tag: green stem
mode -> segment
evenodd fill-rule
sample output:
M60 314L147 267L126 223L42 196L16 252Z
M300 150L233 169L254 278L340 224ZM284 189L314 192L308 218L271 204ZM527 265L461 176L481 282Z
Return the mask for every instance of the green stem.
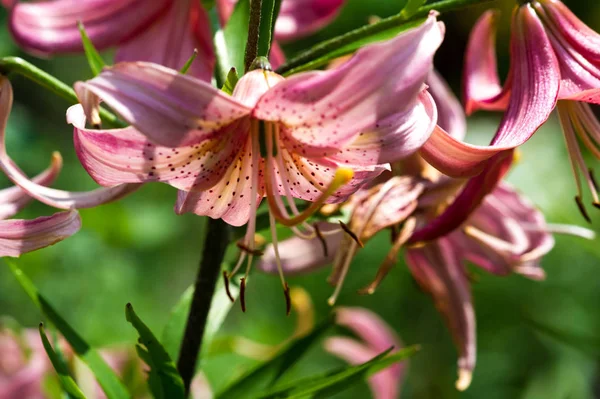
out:
M259 40L261 16L262 4L262 0L252 0L250 4L250 13L248 29L248 37L245 52L244 65L245 63L245 72L249 71L251 65L258 55L259 49Z
M420 7L413 15L407 18L403 13L400 13L384 19L370 25L366 25L331 39L322 42L301 53L278 68L277 73L283 74L328 54L335 50L365 37L377 34L398 26L404 23L426 17L431 11L435 10L441 13L446 12L465 7L490 2L494 0L444 0Z
M57 95L65 99L72 104L77 104L79 101L74 90L63 82L32 64L21 58L9 56L0 58L0 72L6 74L10 72L14 72L27 78L52 92ZM124 126L126 125L113 114L105 109L100 108L100 115L103 122L106 126L115 128Z
M194 286L194 291L183 339L181 344L177 368L183 380L187 398L189 393L191 382L195 374L197 361L200 351L210 309L217 282L220 276L221 267L225 254L226 249L230 241L230 228L225 222L219 219L209 219L207 226L207 232L204 244L202 257Z

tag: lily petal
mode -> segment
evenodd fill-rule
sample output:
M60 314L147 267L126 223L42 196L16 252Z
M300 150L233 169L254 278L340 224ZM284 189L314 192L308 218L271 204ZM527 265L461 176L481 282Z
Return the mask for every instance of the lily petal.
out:
M428 91L435 103L437 110L437 124L457 140L462 141L466 134L467 127L465 114L460 103L443 77L435 70L432 70L427 79Z
M494 110L505 110L509 101L511 82L511 76L507 80L504 87L501 86L497 71L497 63L495 51L496 33L496 24L499 14L498 10L488 10L477 21L470 34L465 57L465 65L463 78L464 82L464 90L465 110L468 115L479 109Z
M338 14L345 0L284 0L281 4L281 8L275 26L275 36L277 40L284 41L297 39L306 36L319 30L331 22Z
M187 145L194 145L204 140L212 138L224 126L250 113L250 109L235 99L205 82L186 75L181 75L177 71L156 64L141 62L121 63L106 69L98 76L88 81L75 83L75 89L89 119L89 110L98 104L94 101L94 95L100 97L125 120L156 144L172 147Z
M344 233L340 231L335 234L328 234L324 235L325 244L327 248L327 256L325 256L323 242L316 238L309 240L294 236L279 242L278 246L282 268L285 274L289 276L300 275L314 271L332 263L339 248ZM270 243L265 249L263 256L260 258L257 266L261 271L271 274L277 274L278 272L274 248ZM320 222L317 227L323 232L327 232L340 229L337 224Z
M0 190L0 220L12 217L25 207L33 198L27 195L27 193L18 186L12 187ZM52 162L48 168L37 176L32 179L33 182L40 185L45 186L51 185L56 179L62 167L62 158L58 156L52 158Z
M188 191L197 191L211 188L221 179L237 155L239 146L243 144L249 130L249 118L243 118L225 127L220 134L229 139L207 140L200 144L176 148L169 148L152 144L147 138L132 127L122 129L92 130L85 128L85 118L81 104L70 107L67 113L67 120L74 125L74 143L77 154L83 166L97 183L104 186L112 186L124 183L139 183L153 181L165 182L177 188Z
M212 36L210 30L210 23L207 13L198 1L192 0L175 0L167 12L163 14L159 20L127 43L120 45L115 57L115 62L132 61L146 61L156 63L176 70L180 70L196 49L198 53L198 59L191 64L188 74L210 83L214 66L215 59L212 44Z
M413 248L408 250L406 255L407 263L413 275L421 287L431 295L439 312L443 315L448 328L452 334L460 356L458 361L459 377L457 384L457 389L464 390L469 387L476 360L476 338L475 317L469 285L460 256L446 239L442 238L421 248Z
M127 41L151 25L171 4L173 0L158 0L150 2L143 0L57 0L55 1L27 2L19 2L10 10L10 29L16 41L24 48L35 53L48 54L83 51L83 47L77 22L81 21L85 25L86 31L91 40L97 48L102 49Z
M76 233L81 228L81 220L77 211L71 211L67 212L60 212L51 216L41 217L31 220L19 220L13 219L0 221L0 256L4 256L17 257L24 253L43 248L54 244Z
M359 133L375 129L378 123L395 114L403 112L418 105L418 96L432 67L432 58L443 38L444 29L433 13L422 26L406 32L391 40L367 46L359 50L349 61L334 69L297 74L268 91L258 102L252 116L262 120L282 122L288 127L286 134L302 148L302 153L310 157L320 157L337 153L340 148L351 143Z

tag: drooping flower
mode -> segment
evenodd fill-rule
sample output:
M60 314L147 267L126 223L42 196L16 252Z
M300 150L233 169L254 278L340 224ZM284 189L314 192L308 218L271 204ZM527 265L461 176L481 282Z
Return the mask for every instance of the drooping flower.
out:
M75 146L82 164L98 183L105 186L135 182L162 181L180 189L176 209L178 213L190 212L221 219L237 227L249 222L246 236L239 245L243 251L236 272L247 254L250 261L256 253L254 240L256 208L266 195L272 222L278 221L304 236L315 236L315 229L304 222L325 202L339 202L386 169L387 163L411 154L427 140L435 124L435 108L428 94L423 91L425 78L431 69L432 57L442 40L443 27L432 14L423 25L388 41L363 48L347 63L336 69L299 74L286 79L264 68L254 69L239 80L232 97L195 78L179 74L174 70L150 63L123 63L107 69L96 78L74 85L83 106L70 109L69 117L75 128ZM133 126L118 130L93 130L85 128L84 109L93 126L98 124L98 96ZM293 202L294 197L314 202L300 213ZM290 213L280 196L287 197Z
M518 146L528 140L556 107L562 127L577 185L576 202L586 220L590 218L584 206L582 185L587 185L591 194L594 206L599 207L598 189L592 171L585 165L577 136L596 158L600 158L600 125L589 105L600 103L600 64L598 55L600 51L600 35L582 23L564 4L557 0L538 0L523 2L513 12L511 44L511 67L505 83L502 87L497 74L494 47L496 13L488 10L480 19L472 31L467 50L464 76L466 109L469 114L477 109L500 110L506 109L502 122L490 146L485 148L467 145L450 139L440 131L434 133L431 140L424 148L423 155L435 166L446 173L454 175L464 175L482 168L487 159L501 151Z
M36 54L48 55L84 51L77 23L82 21L91 40L98 49L118 46L115 61L149 61L177 69L182 67L195 49L199 50L201 62L194 62L187 73L210 82L214 65L214 57L208 16L198 0L56 0L54 1L24 2L14 1L11 7L9 24L12 35L19 45Z
M336 323L341 326L346 327L358 336L359 340L343 336L330 337L325 340L324 346L327 351L345 360L351 364L360 364L366 362L390 348L399 349L402 345L398 337L387 323L373 312L365 308L351 307L336 308ZM369 383L374 399L395 399L399 397L401 382L405 372L406 363L392 365L369 378Z

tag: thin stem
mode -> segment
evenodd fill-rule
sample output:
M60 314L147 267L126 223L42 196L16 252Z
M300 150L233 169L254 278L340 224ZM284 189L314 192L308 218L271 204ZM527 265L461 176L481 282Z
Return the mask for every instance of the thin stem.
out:
M79 101L74 90L63 82L32 64L21 58L9 56L0 58L0 73L6 74L10 72L14 72L23 76L65 99L72 104L77 104ZM100 108L100 114L102 121L106 126L116 128L125 126L126 125L113 114L105 109Z
M189 393L191 382L194 376L210 308L215 289L220 273L221 267L227 246L230 240L229 225L219 219L209 219L207 226L207 232L204 244L202 259L200 263L194 287L194 291L183 339L181 344L177 368L183 380L187 398Z
M259 40L261 16L262 4L262 0L252 0L250 3L250 13L248 29L248 37L245 52L244 64L246 73L249 70L251 65L258 55L259 49Z
M287 62L277 69L277 73L284 74L312 61L324 56L333 51L360 39L383 32L407 22L417 20L426 17L431 11L435 10L441 13L446 12L465 7L493 1L494 0L444 0L438 2L426 5L419 8L413 15L408 18L402 13L386 18L372 24L366 25L331 39L322 42L301 53Z

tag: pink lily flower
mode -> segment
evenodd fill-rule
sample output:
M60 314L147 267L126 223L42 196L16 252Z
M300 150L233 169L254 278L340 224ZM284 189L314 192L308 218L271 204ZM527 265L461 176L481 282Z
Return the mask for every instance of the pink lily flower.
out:
M276 220L305 237L314 237L318 232L305 221L325 202L341 202L363 185L388 168L387 163L415 152L428 138L435 124L436 114L433 102L423 90L425 78L431 68L433 55L443 38L443 27L432 14L423 25L388 41L363 48L347 63L336 69L299 74L286 79L266 69L255 69L241 78L231 96L202 81L155 64L143 63L122 63L109 68L91 81L76 83L75 87L83 106L70 109L69 117L75 128L75 146L82 164L98 183L105 186L153 181L165 182L180 189L175 211L179 213L189 212L221 219L238 227L248 222L247 235L239 245L243 253L234 271L239 270L247 254L249 261L258 254L254 241L256 209L262 198L266 196L273 226ZM92 130L85 127L84 111L94 126L99 123L96 110L98 96L133 126L128 128L111 130ZM294 197L313 202L306 210L299 212L294 203ZM287 198L290 212L285 205L281 195Z
M276 41L287 41L300 38L311 34L319 30L331 22L338 14L345 0L283 0L281 6L274 32ZM216 4L221 22L224 25L232 13L237 0L217 0Z
M354 307L341 307L336 310L336 323L341 326L346 327L360 338L359 340L343 336L336 336L327 338L324 343L325 349L332 354L354 365L363 363L391 348L398 349L403 345L389 325L375 313L365 308ZM392 365L370 377L368 382L375 399L395 399L399 397L401 384L405 371L406 363Z
M490 10L482 16L473 29L467 50L465 66L465 87L464 91L467 114L479 109L498 110L507 109L498 131L489 147L472 146L451 139L441 131L436 131L422 152L423 156L438 169L451 176L467 176L482 169L490 158L505 150L514 148L528 140L556 107L563 130L577 185L576 202L586 220L591 220L583 204L583 184L588 186L595 207L600 207L596 184L593 175L584 162L577 136L596 158L600 158L600 124L592 112L588 103L599 103L600 73L598 58L598 45L600 36L585 25L558 0L538 0L524 3L516 8L513 15L511 45L511 67L505 83L502 87L497 74L494 50L496 13Z
M84 25L91 40L98 49L118 46L115 62L130 61L145 61L157 63L176 69L181 68L193 53L194 49L198 49L202 62L194 62L187 73L210 82L214 65L214 57L208 16L198 0L155 0L150 2L141 0L55 0L53 1L27 2L14 1L10 9L10 30L17 43L28 51L43 55L77 52L84 51L77 24L80 20Z

